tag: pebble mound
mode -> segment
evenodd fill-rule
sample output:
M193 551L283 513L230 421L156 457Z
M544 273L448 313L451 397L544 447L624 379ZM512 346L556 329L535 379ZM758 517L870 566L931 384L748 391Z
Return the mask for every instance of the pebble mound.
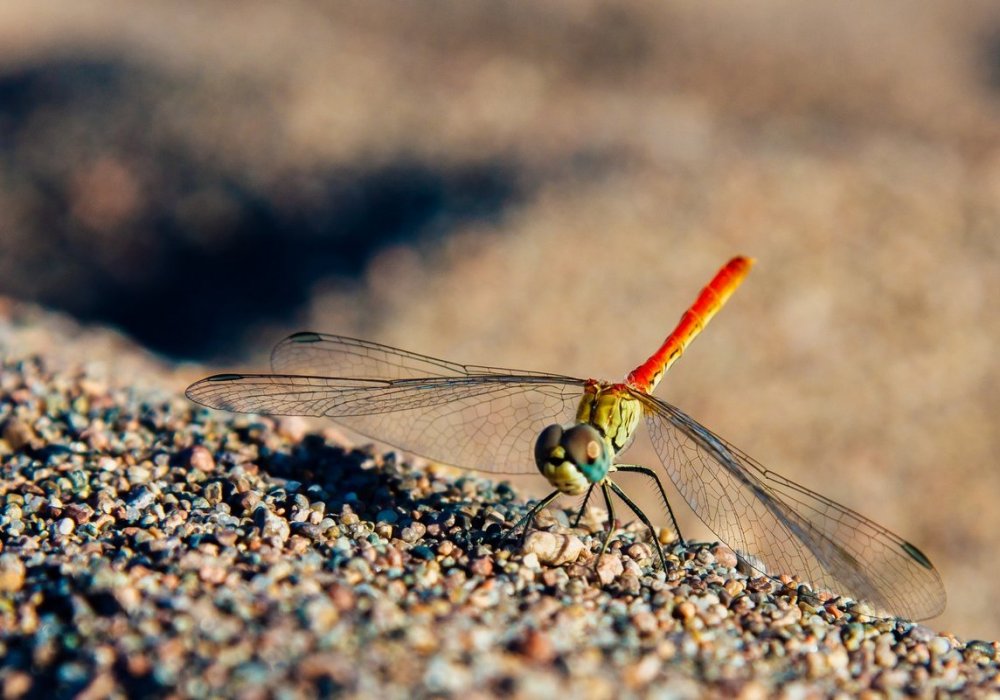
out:
M998 692L998 643L960 640L907 621L872 619L851 602L814 594L790 578L776 581L742 572L732 552L718 544L667 545L668 571L658 571L643 527L617 530L606 554L597 561L602 522L572 530L566 510L546 510L524 540L503 540L503 530L527 511L510 486L439 467L415 468L395 454L347 448L329 433L313 433L301 421L226 416L195 407L177 395L117 387L87 374L48 371L43 360L4 360L0 376L0 692L3 698L160 696L265 698L462 696L567 697L793 697Z

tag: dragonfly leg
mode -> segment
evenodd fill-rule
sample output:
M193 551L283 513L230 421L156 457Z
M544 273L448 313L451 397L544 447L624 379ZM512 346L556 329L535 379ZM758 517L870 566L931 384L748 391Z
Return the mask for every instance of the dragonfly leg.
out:
M651 478L655 483L659 490L663 502L669 515L674 531L683 547L686 543L680 531L678 523L659 477L649 468L637 465L615 465L616 471L639 473Z
M572 528L577 528L585 510L590 497L596 484L592 483L587 491L580 508L572 524Z
M661 545L659 543L656 532L648 518L640 508L626 495L622 489L609 480L605 482L629 507L634 512L650 531L663 571L666 572L667 568Z
M604 537L600 551L595 562L595 569L606 549L614 530L615 526L616 518L608 484L609 482L606 481L601 483L602 492L607 506L608 518L607 530Z
M524 526L524 531L523 536L526 536L527 529L535 515L541 510L553 502L562 493L558 490L555 490L544 498L539 501L503 535L502 539L505 540L509 538L520 528Z

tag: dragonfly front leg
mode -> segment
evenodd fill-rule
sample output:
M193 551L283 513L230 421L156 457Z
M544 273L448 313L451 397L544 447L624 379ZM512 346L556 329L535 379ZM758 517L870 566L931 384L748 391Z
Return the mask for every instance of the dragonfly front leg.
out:
M578 512L572 524L572 528L577 528L585 510L590 497L596 484L592 483L588 489Z
M616 517L614 511L613 503L608 485L610 482L606 480L601 483L601 487L607 507L608 515L608 520L607 529L603 540L602 545L595 562L595 571L600 560L606 549L615 528Z
M535 515L554 501L561 493L559 490L555 490L539 501L502 536L502 540L506 540L512 536L520 528L524 526L523 540L526 535L528 526Z

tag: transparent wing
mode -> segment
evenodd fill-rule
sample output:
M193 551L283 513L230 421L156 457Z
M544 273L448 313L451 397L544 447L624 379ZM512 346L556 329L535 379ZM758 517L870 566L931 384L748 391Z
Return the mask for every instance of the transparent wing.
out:
M271 368L275 374L304 375L326 377L349 377L357 379L395 380L434 377L466 377L474 375L512 375L538 377L553 376L536 372L460 364L398 349L369 341L334 335L311 332L300 332L287 337L276 345L271 354Z
M396 379L350 378L280 374L267 375L225 374L206 378L190 386L186 393L190 399L212 408L237 412L328 417L360 434L434 461L494 473L517 474L535 472L533 446L538 435L548 424L572 421L585 381L559 376L509 374L473 374L466 376L437 376ZM389 362L395 362L399 373L415 371L410 360L437 362L430 358L405 353L374 345L381 355L366 355L358 366L362 372L370 372ZM441 367L457 371L461 366L443 362Z
M678 409L654 397L636 394L646 406L646 417L653 445L669 476L693 510L719 538L750 563L767 574L800 574L815 587L863 600L892 615L912 619L923 619L935 616L944 610L946 596L939 574L917 548L871 520L764 467Z

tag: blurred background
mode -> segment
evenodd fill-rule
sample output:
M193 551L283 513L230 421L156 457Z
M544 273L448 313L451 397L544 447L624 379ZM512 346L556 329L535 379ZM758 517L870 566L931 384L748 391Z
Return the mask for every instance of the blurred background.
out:
M427 2L77 2L0 3L0 295L37 304L28 326L53 311L89 327L109 326L162 359L171 391L209 369L265 366L268 348L286 333L305 328L358 336L458 361L618 379L653 351L716 268L737 252L759 259L749 279L657 391L765 464L884 523L921 547L939 567L950 596L948 611L930 625L970 638L1000 639L1000 463L1000 377L995 358L1000 326L1000 6L993 2L805 3L781 0L735 5L558 0L512 5L466 0ZM87 347L37 347L37 335L0 337L0 353L60 351L88 361ZM709 538L685 513L686 535Z

